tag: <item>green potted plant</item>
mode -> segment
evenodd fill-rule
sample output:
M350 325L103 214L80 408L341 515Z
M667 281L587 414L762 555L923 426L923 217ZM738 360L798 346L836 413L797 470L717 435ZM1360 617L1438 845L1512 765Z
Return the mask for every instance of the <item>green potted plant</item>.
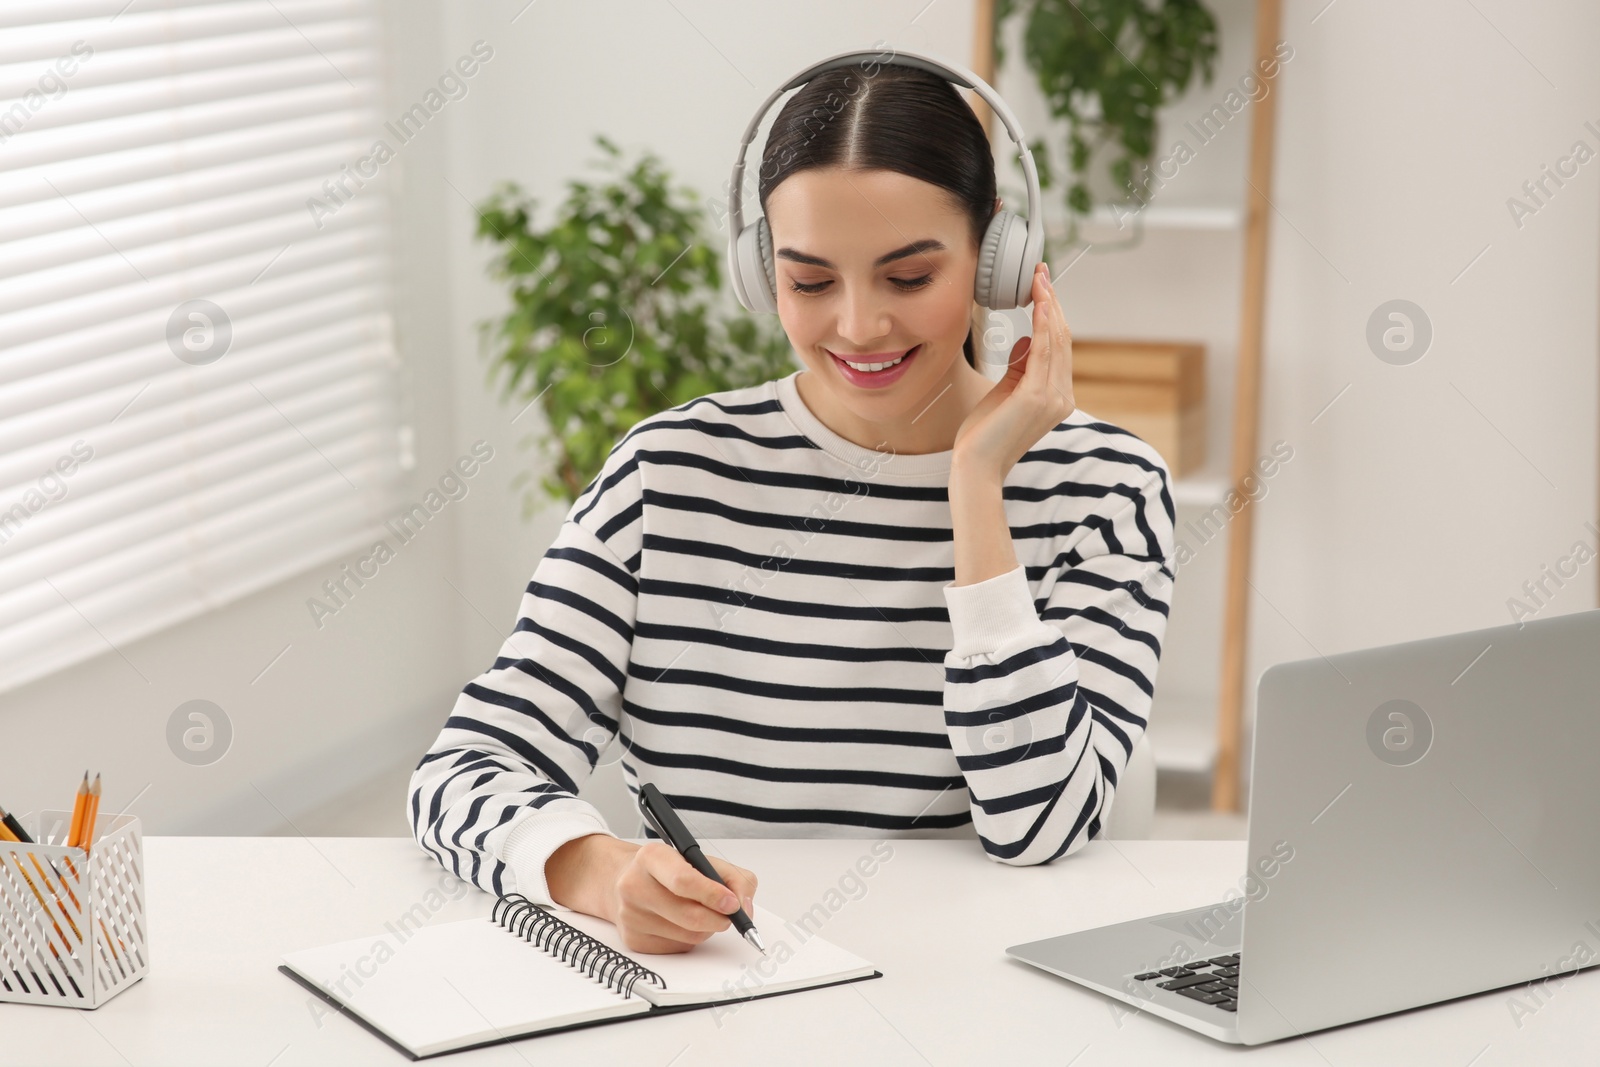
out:
M1068 241L1077 241L1078 222L1092 210L1095 161L1103 161L1112 196L1119 202L1143 199L1135 184L1135 167L1149 168L1154 153L1157 110L1185 91L1198 67L1209 85L1218 44L1215 18L1199 0L996 0L994 9L996 66L1003 61L1001 25L1012 16L1025 18L1023 54L1055 117L1068 120L1067 162L1072 176L1065 198L1070 226ZM1041 137L1031 143L1043 190L1053 187L1048 148Z
M602 166L617 176L605 182L568 181L568 195L547 227L535 225L537 202L513 183L502 183L478 207L477 237L499 246L489 274L508 286L512 306L503 316L480 323L480 338L490 358L489 380L501 379L502 397L520 406L537 401L546 418L548 434L532 432L523 439L524 448L543 438L551 474L539 478L543 497L571 504L599 471L614 444L639 420L711 392L754 385L796 369L786 335L774 320L728 311L729 300L718 301L727 238L704 235L704 216L691 189L674 189L658 158L648 153L626 170L617 144L598 134ZM535 473L524 470L512 483L523 488L524 518L538 509L542 496L529 486Z

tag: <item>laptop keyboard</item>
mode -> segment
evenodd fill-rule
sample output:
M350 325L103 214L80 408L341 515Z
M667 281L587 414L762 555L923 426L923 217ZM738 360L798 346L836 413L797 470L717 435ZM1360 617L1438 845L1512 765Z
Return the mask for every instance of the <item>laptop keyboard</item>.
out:
M1155 983L1156 987L1173 991L1202 1003L1210 1004L1224 1011L1235 1012L1237 1008L1237 991L1240 955L1235 953L1204 960L1194 961L1185 965L1164 968L1135 975L1135 980Z

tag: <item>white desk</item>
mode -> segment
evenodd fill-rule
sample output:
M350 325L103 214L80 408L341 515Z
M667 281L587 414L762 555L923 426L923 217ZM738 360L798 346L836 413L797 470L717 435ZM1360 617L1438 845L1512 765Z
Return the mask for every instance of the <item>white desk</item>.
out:
M1219 901L1244 871L1244 841L1099 841L1047 867L1013 868L989 862L969 841L900 840L855 898L828 896L874 843L854 840L729 840L705 842L708 851L748 867L760 877L759 902L792 919L819 903L842 903L821 928L822 936L874 962L885 977L747 1003L718 1017L709 1009L549 1035L439 1058L447 1064L576 1064L678 1067L700 1064L1052 1064L1056 1065L1250 1063L1354 1067L1375 1064L1446 1064L1452 1067L1596 1062L1600 1055L1600 973L1571 978L1518 1028L1502 991L1254 1048L1222 1045L1161 1019L1124 1013L1116 1002L1003 956L1004 947L1070 930ZM490 897L446 874L407 838L145 838L151 969L147 977L96 1011L0 1004L0 1063L38 1065L405 1064L407 1059L349 1019L326 1013L307 991L275 969L283 952L376 932L435 894L432 922L484 916Z

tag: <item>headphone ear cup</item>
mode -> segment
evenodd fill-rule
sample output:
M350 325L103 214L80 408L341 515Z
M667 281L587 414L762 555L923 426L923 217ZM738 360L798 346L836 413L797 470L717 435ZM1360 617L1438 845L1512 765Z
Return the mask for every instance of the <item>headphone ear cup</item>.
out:
M1038 256L1027 256L1027 222L1025 218L1002 209L992 217L980 247L975 283L974 299L981 306L994 310L1003 310L1021 307L1030 296L1033 272L1037 265Z
M735 243L736 261L730 264L735 295L746 310L758 313L776 313L776 287L773 275L771 240L764 216L758 222L744 226Z
M765 311L776 314L776 278L774 252L770 232L766 218L764 216L757 221L758 238L758 260L761 268L763 284L761 288L767 302Z

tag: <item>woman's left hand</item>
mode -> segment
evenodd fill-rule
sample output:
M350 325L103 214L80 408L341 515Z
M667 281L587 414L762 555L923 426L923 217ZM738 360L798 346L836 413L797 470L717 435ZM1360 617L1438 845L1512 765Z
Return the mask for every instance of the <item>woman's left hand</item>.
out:
M1033 336L1020 339L1013 348L1007 372L965 419L956 434L952 469L1000 484L1022 456L1075 409L1072 381L1071 335L1045 265L1041 262L1033 276Z

